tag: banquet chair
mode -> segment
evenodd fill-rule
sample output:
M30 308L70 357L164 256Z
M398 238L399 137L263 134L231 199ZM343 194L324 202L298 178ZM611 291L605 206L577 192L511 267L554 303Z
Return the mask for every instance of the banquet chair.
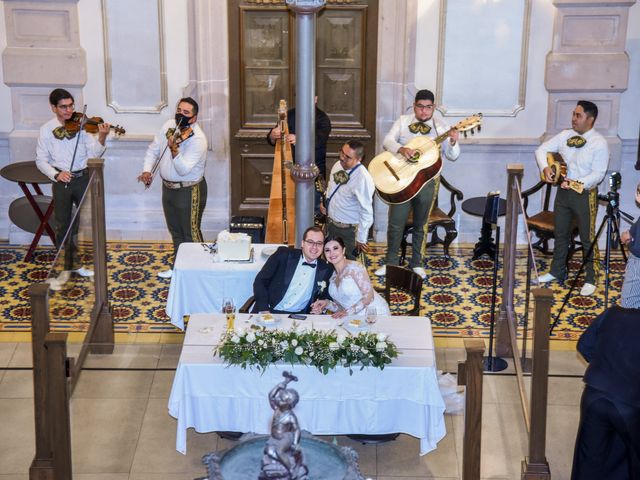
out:
M255 301L255 298L256 297L252 296L247 299L247 301L238 309L238 313L250 313L251 310L254 305Z
M440 183L444 188L450 192L450 209L445 213L438 205L438 198L436 193L435 203L429 216L427 235L431 233L431 240L425 243L429 247L442 243L445 256L449 256L449 247L458 234L455 223L454 217L457 207L456 202L463 200L463 193L454 187L441 175L440 178ZM408 236L413 230L413 211L411 211L402 235L401 247L400 264L405 264L407 246L412 243L407 241ZM445 232L444 240L438 236L438 231L439 227L443 228Z
M549 254L548 242L555 237L554 232L554 226L555 216L553 211L549 209L552 185L544 181L541 181L532 187L522 192L523 203L526 220L529 230L535 234L538 240L531 246L544 254ZM531 216L528 215L527 209L530 196L539 191L545 186L543 205L543 210ZM577 224L574 219L571 239L568 252L567 261L571 259L576 250L581 249L578 245L582 245L575 238L578 234Z
M386 280L384 292L384 296L388 304L391 305L391 290L396 289L405 292L412 296L413 300L413 306L409 311L400 313L401 315L420 316L420 303L423 283L423 279L416 273L411 270L399 266L387 265Z

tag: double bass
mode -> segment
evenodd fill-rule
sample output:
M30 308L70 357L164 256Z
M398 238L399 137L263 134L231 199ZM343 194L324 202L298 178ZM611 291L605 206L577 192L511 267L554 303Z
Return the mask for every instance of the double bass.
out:
M295 244L295 184L291 175L291 169L293 162L291 147L287 139L289 134L287 119L287 108L285 100L280 100L278 111L278 125L280 129L280 135L276 142L272 175L269 205L266 230L265 242L270 243L291 245Z

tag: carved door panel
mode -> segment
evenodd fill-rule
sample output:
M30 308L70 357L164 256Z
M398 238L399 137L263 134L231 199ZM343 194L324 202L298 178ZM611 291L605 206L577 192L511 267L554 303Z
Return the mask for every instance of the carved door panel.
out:
M289 108L295 107L295 16L281 0L229 0L230 112L230 126L232 215L267 215L274 148L265 141L269 130L275 124L279 99L286 99ZM317 106L328 114L333 124L327 150L327 172L337 159L340 148L347 139L358 139L364 142L368 160L373 156L375 125L377 34L377 1L329 1L317 16L316 37L316 92L319 98Z

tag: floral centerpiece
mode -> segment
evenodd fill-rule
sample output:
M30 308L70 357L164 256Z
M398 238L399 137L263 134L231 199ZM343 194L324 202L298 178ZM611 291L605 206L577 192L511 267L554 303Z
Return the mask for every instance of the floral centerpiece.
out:
M333 330L327 331L314 330L298 331L294 328L287 331L267 329L263 327L253 327L247 331L227 331L222 337L216 352L231 365L238 365L244 368L256 366L264 371L270 364L281 361L293 364L302 364L314 366L324 374L338 366L349 368L350 373L353 373L352 367L360 366L360 369L370 366L382 369L398 356L398 349L385 333L360 332L356 335L342 335Z

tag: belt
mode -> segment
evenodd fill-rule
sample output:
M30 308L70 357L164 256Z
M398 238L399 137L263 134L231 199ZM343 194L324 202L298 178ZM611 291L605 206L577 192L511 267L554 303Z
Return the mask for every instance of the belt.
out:
M88 168L87 168L80 170L71 172L72 179L73 178L78 178L83 176L86 174L88 174ZM58 174L62 172L63 171L56 167L54 167L54 168Z
M335 220L330 217L328 217L328 221L336 226L340 228L353 228L357 227L357 224L350 224L339 222Z
M194 181L173 182L166 180L162 180L164 186L170 189L175 190L182 188L190 187L194 186L198 184L202 181L202 177L200 180Z

